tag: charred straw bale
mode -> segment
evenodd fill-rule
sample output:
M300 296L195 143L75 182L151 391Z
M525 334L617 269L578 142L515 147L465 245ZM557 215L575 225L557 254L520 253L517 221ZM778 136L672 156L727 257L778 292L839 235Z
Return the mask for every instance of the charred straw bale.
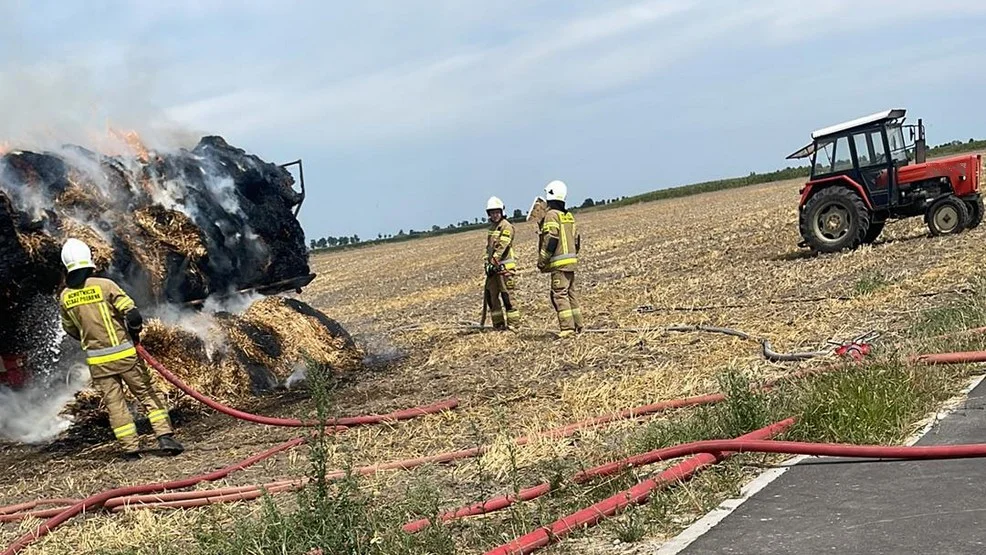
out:
M78 237L91 245L99 271L120 283L141 306L185 302L309 274L303 230L292 212L301 200L289 171L227 144L221 137L204 137L194 149L157 153L138 148L133 156L106 156L72 145L50 152L11 151L0 157L0 312L8 322L21 319L17 299L51 296L61 287L60 244L68 237ZM0 344L11 344L14 324L0 326Z
M350 371L360 368L364 355L343 327L319 311L300 301L275 297L269 297L256 302L241 315L220 312L216 314L208 331L198 329L194 332L151 319L142 340L147 349L173 372L196 389L223 402L233 403L244 400L250 395L269 391L284 383L299 365L310 361L332 367L336 371ZM175 400L180 396L175 389L156 378L160 386Z

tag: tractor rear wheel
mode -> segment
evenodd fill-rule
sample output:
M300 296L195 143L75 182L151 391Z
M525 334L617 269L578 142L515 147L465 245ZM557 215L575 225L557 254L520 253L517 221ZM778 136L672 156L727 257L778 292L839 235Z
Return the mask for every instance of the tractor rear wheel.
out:
M967 228L972 229L978 227L983 220L984 210L984 202L982 198L970 201L966 201L965 203L970 215L970 219Z
M885 226L885 222L871 222L871 223L862 241L863 244L869 244L874 242L879 236L882 232Z
M856 248L861 244L870 228L871 214L860 195L846 187L830 187L819 191L808 200L800 214L799 225L801 235L813 250L826 253Z
M956 197L949 195L934 202L928 210L925 216L925 220L930 230L932 236L949 235L960 233L971 222L969 211L965 203Z

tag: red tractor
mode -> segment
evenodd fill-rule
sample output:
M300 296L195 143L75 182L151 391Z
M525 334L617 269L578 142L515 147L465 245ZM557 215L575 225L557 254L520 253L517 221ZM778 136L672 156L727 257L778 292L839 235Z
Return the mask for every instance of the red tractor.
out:
M799 244L820 252L835 252L875 241L889 220L923 215L932 235L954 234L980 225L985 211L980 194L981 156L971 154L925 161L924 129L920 119L916 126L909 126L914 141L913 150L914 164L904 138L904 109L893 109L816 131L811 135L813 142L791 155L787 159L812 158L810 179L801 190L799 228L804 241Z

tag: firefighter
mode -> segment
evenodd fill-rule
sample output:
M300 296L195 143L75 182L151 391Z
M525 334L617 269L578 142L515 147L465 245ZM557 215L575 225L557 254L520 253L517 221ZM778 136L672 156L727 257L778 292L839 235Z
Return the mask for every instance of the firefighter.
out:
M545 188L547 207L547 212L540 224L538 269L543 273L550 273L551 281L551 302L557 314L560 330L559 337L568 337L582 331L583 324L578 297L576 291L575 274L581 242L574 217L566 208L567 185L563 182L556 180L550 182Z
M505 217L505 207L502 201L494 196L487 201L486 210L491 225L488 231L485 259L486 282L484 295L486 303L490 310L494 329L515 329L519 326L520 312L513 304L510 294L516 287L516 262L513 249L514 227Z
M61 257L67 273L66 286L59 298L62 325L68 335L80 341L87 358L94 388L99 391L107 408L112 429L123 448L123 458L131 460L140 459L137 429L124 398L125 387L144 406L161 450L170 455L178 455L185 449L174 437L167 409L160 396L153 388L147 368L136 352L135 345L139 344L143 320L132 299L114 282L108 279L94 276L95 267L89 246L77 239L68 239L62 247Z

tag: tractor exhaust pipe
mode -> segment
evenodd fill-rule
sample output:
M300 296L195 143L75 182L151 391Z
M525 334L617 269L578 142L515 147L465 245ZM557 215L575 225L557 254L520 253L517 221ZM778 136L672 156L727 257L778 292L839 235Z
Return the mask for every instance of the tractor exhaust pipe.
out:
M925 135L925 131L922 119L918 119L917 126L917 137L914 144L914 151L915 163L921 164L926 162L927 150Z

